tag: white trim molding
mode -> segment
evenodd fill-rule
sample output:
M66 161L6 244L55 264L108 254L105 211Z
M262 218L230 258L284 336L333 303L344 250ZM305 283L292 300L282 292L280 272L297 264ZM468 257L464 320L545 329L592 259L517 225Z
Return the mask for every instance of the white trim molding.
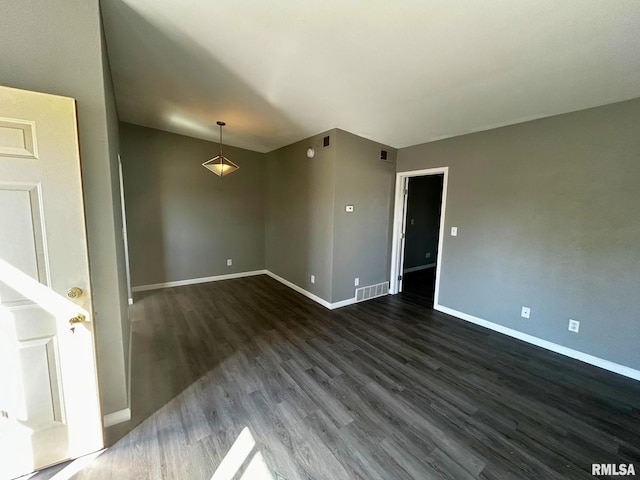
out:
M117 424L125 422L131 420L131 408L127 408L103 416L103 421L104 427L107 428Z
M426 269L430 269L431 268L436 267L436 263L431 263L429 264L421 265L404 269L402 273L409 273L419 271Z
M334 309L340 308L351 305L355 303L355 296L354 298L350 298L337 302L331 303L329 308L333 310Z
M326 308L331 310L350 305L355 303L355 296L338 302L332 303L312 293L307 291L295 284L267 270L258 270L254 271L242 272L231 274L197 278L153 284L132 287L133 292L140 292L165 288L198 284L231 279L260 275L267 275L303 295L318 303Z
M131 398L132 371L132 355L133 347L132 349L133 338L133 334L131 321L129 316L129 344L128 363L127 370L128 368L127 397L127 404L130 411L132 405Z
M498 324L435 303L434 309L458 318L495 331L551 351L601 368L624 376L630 378L640 381L640 371L629 367L566 347Z
M355 303L355 297L351 298L335 303L331 303L324 299L310 292L309 292L295 284L267 270L265 273L272 278L281 283L312 300L318 303L326 308L331 310L339 308L350 305Z
M133 292L139 292L173 287L190 285L225 280L246 277L267 274L267 270L258 270L254 271L251 271L229 274L205 277L167 282L147 285L135 286L132 289Z

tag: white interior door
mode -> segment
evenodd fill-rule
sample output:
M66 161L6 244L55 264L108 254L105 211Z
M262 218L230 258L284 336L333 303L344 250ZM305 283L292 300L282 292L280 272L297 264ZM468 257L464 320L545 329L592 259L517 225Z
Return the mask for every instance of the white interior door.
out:
M75 105L74 99L0 87L0 479L12 478L46 466L95 451L103 447L101 418L98 399L91 305L91 297ZM77 290L66 293L75 286Z

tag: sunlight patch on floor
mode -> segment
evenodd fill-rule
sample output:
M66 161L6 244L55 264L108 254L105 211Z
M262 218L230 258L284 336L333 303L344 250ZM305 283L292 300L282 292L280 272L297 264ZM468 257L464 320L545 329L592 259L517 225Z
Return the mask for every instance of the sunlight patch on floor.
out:
M255 449L256 443L248 427L244 427L236 440L212 476L210 480L231 480L235 478ZM240 480L274 480L261 453L257 450L240 476Z
M53 476L50 480L69 480L75 475L82 470L87 467L99 456L108 449L103 449L85 456L78 458L72 462L60 471Z
M261 453L258 451L253 457L245 470L239 480L273 480L273 476L271 474Z

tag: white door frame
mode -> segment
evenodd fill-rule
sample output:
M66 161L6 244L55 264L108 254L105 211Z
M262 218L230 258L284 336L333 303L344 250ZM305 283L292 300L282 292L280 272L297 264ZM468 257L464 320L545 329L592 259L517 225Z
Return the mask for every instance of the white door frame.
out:
M405 193L405 184L410 177L434 175L443 174L442 199L441 204L439 233L434 300L434 305L438 305L440 280L444 233L448 177L448 167L439 167L435 168L398 172L396 176L395 203L394 209L393 232L391 260L390 294L398 294L401 290L401 282L397 279L403 272L404 259L403 244L403 236L406 224Z
M133 299L131 282L130 271L130 262L128 240L128 234L126 214L125 197L124 186L123 171L120 154L118 154L119 181L120 189L120 196L122 220L122 233L124 248L125 265L127 286L128 301L129 305L133 305Z

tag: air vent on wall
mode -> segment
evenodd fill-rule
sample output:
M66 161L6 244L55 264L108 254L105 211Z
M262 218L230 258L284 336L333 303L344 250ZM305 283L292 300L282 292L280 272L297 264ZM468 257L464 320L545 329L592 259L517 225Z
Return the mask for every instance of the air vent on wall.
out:
M394 157L393 153L383 149L381 149L379 159L382 161L389 163L394 163Z
M323 139L323 147L326 147L330 145L330 136L325 136Z
M377 284L363 287L356 289L355 296L355 301L359 302L382 296L387 295L389 290L389 281Z

